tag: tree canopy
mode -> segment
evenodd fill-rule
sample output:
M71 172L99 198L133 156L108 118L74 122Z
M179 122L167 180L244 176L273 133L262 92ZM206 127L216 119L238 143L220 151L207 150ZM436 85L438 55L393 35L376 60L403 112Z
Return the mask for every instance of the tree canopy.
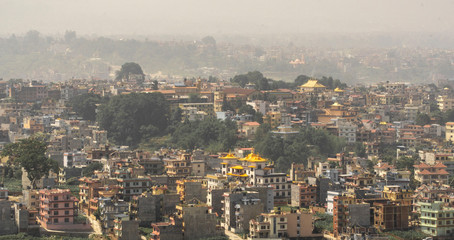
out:
M107 100L99 95L91 93L87 93L87 94L78 95L72 98L71 99L68 104L76 113L84 119L87 120L95 121L96 119L96 110L97 106L95 105L100 104Z
M6 145L1 154L3 156L9 156L13 164L17 164L21 166L25 170L33 188L36 188L37 181L43 177L48 175L50 170L53 170L54 172L58 172L58 166L57 162L49 158L45 154L47 147L46 143L44 140L37 137L29 137L31 138L22 139L17 142Z
M120 70L116 72L116 80L129 79L131 75L140 75L143 79L144 74L142 69L140 65L136 63L132 62L127 62L122 65Z
M228 120L227 121L223 121L213 118L208 118L201 121L186 121L178 125L172 135L172 140L179 148L191 150L198 148L203 148L210 152L226 151L233 148L238 140L236 134L237 128L236 123Z
M282 138L273 133L269 132L264 136L266 137L257 138L257 142L255 146L258 153L270 159L276 163L276 167L278 171L286 171L289 169L292 162L307 164L307 158L311 156L318 156L325 157L332 155L341 151L345 145L345 140L334 135L330 135L327 131L310 128L304 128L299 133L292 137L285 139Z
M108 136L114 143L135 147L143 140L152 137L161 135L165 132L169 122L169 106L162 93L130 93L132 94L114 96L107 102L99 107L99 111L97 116L97 120L101 128L108 131Z

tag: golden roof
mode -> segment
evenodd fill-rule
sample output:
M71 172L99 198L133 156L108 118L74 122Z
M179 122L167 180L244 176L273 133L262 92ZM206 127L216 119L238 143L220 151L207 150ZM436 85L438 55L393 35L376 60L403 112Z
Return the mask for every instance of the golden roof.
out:
M255 162L267 162L268 160L259 156L258 154L251 153L249 154L244 158L239 159L240 161Z
M337 87L338 88L334 89L334 92L343 92L345 91Z
M335 103L330 106L340 107L344 105L337 103L339 102L335 102Z
M319 83L318 84L318 80L307 80L309 81L302 85L301 84L301 88L325 88L327 87L323 85Z
M239 165L231 167L233 169L241 170L244 168L242 166Z
M238 159L235 155L229 152L230 153L223 157L220 157L220 159L230 160L234 160Z

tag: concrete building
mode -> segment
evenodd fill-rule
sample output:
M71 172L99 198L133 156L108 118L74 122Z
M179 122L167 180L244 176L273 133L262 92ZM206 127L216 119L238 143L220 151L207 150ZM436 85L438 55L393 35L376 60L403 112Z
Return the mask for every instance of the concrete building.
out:
M420 207L420 223L421 231L425 233L429 234L435 237L439 237L445 239L454 239L454 208L448 207L444 207L445 203L440 201L436 201L432 203L424 202L417 202Z
M119 215L115 215L114 226L114 236L119 240L127 240L140 239L139 230L139 225L138 221L130 220L129 221L129 216L125 214L117 214Z
M264 205L259 198L258 192L237 190L230 193L224 193L224 210L225 228L236 233L247 232L249 231L249 221L253 218L260 214L264 211Z
M446 125L446 133L445 137L446 141L450 142L454 142L454 122L447 122Z
M317 193L316 195L317 186L315 185L311 185L304 183L299 183L297 184L292 184L291 189L291 206L307 208L310 206L314 206L316 202Z
M76 224L73 217L77 215L76 200L71 194L70 189L44 189L39 191L39 199L40 203L39 208L39 222L44 229L54 230L88 229L91 229L89 225Z
M387 201L387 202L373 202L374 216L374 227L382 231L397 230L405 230L409 228L410 205L394 202Z
M191 203L177 205L176 209L178 211L177 215L180 220L182 220L183 228L183 232L184 240L189 240L203 238L208 238L218 236L222 234L222 231L218 230L216 220L216 215L208 212L208 205L195 201Z
M162 217L164 216L164 205L163 201L164 199L164 195L154 195L150 192L146 192L139 196L134 196L130 204L129 212L131 216L131 219L139 221L139 226L145 227L149 227L152 222L158 222L162 221Z
M313 221L312 214L307 212L302 212L293 210L290 212L281 212L263 213L255 218L250 220L249 234L252 239L274 239L301 238L308 237L312 236L313 226Z
M0 200L0 235L16 234L18 230L15 223L14 219L14 215L12 213L12 206L10 201L6 200Z

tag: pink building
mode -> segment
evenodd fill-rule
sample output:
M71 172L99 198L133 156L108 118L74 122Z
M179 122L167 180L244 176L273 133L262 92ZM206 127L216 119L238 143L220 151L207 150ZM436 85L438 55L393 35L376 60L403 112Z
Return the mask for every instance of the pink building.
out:
M75 212L77 199L71 195L70 189L44 189L39 191L39 209L38 220L42 227L49 230L70 230L79 229L90 228L90 226L85 224L74 224L74 217L78 214Z

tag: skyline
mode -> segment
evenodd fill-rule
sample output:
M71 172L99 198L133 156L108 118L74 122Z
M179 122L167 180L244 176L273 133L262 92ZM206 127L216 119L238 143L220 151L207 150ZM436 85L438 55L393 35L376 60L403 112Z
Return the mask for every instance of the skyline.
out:
M150 1L138 0L113 2L104 0L90 1L85 0L77 1L38 0L34 1L14 0L4 0L1 4L0 15L4 23L0 27L0 35L19 34L33 29L45 34L61 34L70 29L82 35L185 35L191 34L212 35L285 34L324 33L406 32L439 33L452 35L454 31L450 27L454 21L454 17L450 12L454 3L449 1L391 1L369 2L355 0L337 1L299 1L291 0L283 2L249 0L251 1L210 1L206 0L192 1Z

